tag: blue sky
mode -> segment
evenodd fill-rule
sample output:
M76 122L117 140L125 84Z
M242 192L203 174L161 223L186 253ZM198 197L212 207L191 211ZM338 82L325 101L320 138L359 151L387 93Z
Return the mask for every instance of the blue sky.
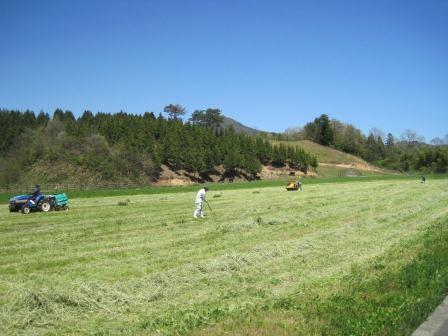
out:
M437 136L443 137L448 131L448 1L442 0L347 0L272 1L234 0L220 1L166 0L162 1L124 0L42 0L38 1L0 0L0 108L53 112L58 107L71 110L77 116L87 109L93 111L142 113L146 111L161 112L168 103L180 103L190 111L211 107L219 107L224 114L257 129L280 132L291 126L303 125L323 113L356 126L366 133L374 126L398 136L406 129L414 130L428 141Z

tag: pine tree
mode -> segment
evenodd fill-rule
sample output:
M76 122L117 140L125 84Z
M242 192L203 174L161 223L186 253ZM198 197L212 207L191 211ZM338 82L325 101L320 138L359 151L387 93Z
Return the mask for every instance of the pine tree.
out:
M389 148L391 148L395 146L395 141L394 136L390 133L388 133L387 136L386 142L386 146Z
M48 114L41 110L36 119L38 125L41 126L45 127L48 123L50 120L50 118Z
M164 107L164 112L168 114L170 119L177 120L181 120L182 116L186 114L186 109L182 106L178 104L170 104Z

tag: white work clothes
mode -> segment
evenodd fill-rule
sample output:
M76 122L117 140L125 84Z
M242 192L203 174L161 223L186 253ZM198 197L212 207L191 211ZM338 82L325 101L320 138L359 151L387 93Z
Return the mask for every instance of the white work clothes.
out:
M204 217L204 213L202 209L202 203L195 203L195 210L193 216L195 218L200 217Z
M204 213L202 208L202 204L206 197L206 192L203 188L199 190L196 196L195 203L195 210L193 216L195 218L200 217L204 217Z
M206 196L206 192L204 188L203 188L199 190L196 196L195 203L201 203L205 200Z

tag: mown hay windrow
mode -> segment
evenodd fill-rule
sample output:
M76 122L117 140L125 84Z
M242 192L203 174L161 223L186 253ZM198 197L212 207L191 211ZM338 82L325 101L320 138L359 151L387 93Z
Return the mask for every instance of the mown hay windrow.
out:
M161 201L161 195L129 196L131 206L116 207L121 197L89 199L73 199L71 212L13 216L5 211L0 213L0 230L2 261L0 265L0 322L5 334L49 332L64 334L91 334L100 329L110 333L135 334L141 332L182 333L194 328L237 316L244 310L258 309L305 288L320 286L322 295L330 295L334 287L352 268L354 264L365 265L415 237L448 215L446 204L448 197L447 180L438 180L424 186L408 181L381 181L357 183L309 185L303 193L290 194L279 188L265 188L258 195L249 189L223 191L222 196L211 199L214 215L200 221L190 218L194 208L194 193L180 193Z

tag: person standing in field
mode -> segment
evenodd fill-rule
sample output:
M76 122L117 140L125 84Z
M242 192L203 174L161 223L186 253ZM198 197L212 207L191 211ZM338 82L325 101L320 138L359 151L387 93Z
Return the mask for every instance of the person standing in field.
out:
M204 217L204 214L202 206L203 202L206 200L206 192L209 190L208 187L203 187L205 188L201 188L198 192L195 199L195 210L193 216L195 218L200 217Z

